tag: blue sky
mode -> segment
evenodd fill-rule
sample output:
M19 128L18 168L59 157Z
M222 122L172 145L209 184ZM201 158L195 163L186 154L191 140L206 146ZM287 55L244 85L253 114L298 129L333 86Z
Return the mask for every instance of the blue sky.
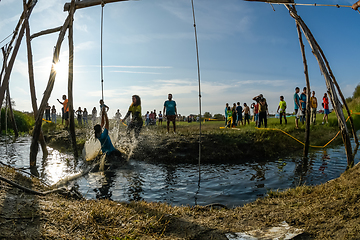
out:
M283 5L274 5L274 10L268 3L247 2L240 0L194 0L197 25L200 60L202 96L202 112L223 113L225 103L244 102L250 104L252 97L261 93L268 99L270 113L276 111L280 95L284 96L288 104L289 113L293 108L292 95L296 86L305 87L305 80L299 43L294 21ZM172 92L180 114L198 113L198 89L196 57L192 13L190 0L140 0L107 4L104 8L104 36L103 43L105 103L109 106L111 117L118 108L122 113L126 112L134 93L142 98L143 115L146 110L161 110L168 93ZM360 13L348 8L297 6L298 13L309 27L325 53L345 96L351 96L355 87L359 82L360 48L358 47L360 38ZM101 6L76 10L74 25L74 108L85 107L90 111L94 106L99 107L98 101L101 97L100 60L100 22ZM39 104L49 76L54 46L58 37L57 33L36 38L32 40L37 98ZM11 96L15 101L17 110L31 111L31 105L27 69L26 43L25 38L18 54L10 81ZM67 15L62 6L68 1L58 0L39 0L30 18L31 34L62 25ZM0 41L13 32L22 11L22 0L1 0L0 5ZM49 104L60 110L61 106L56 99L67 93L67 79L68 43L66 34L59 57L64 70L59 70ZM305 43L311 86L320 99L326 90L324 79L306 41ZM352 5L356 0L319 1L315 3ZM310 0L297 3L314 3ZM0 43L0 47L10 40Z

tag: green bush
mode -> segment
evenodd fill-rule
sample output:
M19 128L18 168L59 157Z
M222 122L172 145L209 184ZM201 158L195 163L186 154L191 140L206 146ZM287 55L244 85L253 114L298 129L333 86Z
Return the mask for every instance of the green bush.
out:
M32 127L34 124L34 120L32 115L27 113L25 113L18 111L15 110L14 112L14 116L17 127L19 132L29 132ZM1 110L1 131L5 131L6 126L5 125L5 110L3 107ZM9 116L9 114L8 112L7 119L7 123L8 133L14 132L13 131L13 125Z

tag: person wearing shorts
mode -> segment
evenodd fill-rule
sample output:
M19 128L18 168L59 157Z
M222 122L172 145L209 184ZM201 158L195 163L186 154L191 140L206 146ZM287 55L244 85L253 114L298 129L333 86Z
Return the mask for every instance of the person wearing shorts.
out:
M168 100L164 102L163 114L164 112L167 119L167 131L169 134L169 130L170 120L173 124L174 133L176 133L176 126L175 122L177 114L176 102L172 100L172 95L170 92L168 95Z
M162 125L163 120L163 116L161 112L161 110L158 115L158 125Z
M326 119L326 123L328 123L328 114L330 113L329 108L329 100L327 96L327 93L324 93L323 101L324 111L324 115L322 124L324 124L325 119Z

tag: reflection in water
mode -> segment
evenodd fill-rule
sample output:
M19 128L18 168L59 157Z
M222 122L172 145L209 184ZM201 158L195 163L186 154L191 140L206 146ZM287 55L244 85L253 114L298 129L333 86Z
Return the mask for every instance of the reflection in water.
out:
M106 171L102 172L99 172L100 175L103 176L99 181L100 186L99 188L95 188L94 191L96 194L96 198L99 199L108 199L112 200L112 192L111 188L113 185L113 184L116 174L114 171Z
M254 200L259 196L263 196L271 189L285 189L305 184L310 185L322 183L337 177L345 171L347 163L344 147L340 146L336 148L311 152L306 160L301 157L292 157L281 159L274 159L260 162L252 161L243 162L238 164L201 164L201 179L198 165L186 164L152 164L132 159L126 165L111 171L92 173L76 180L80 190L87 199L99 199L103 198L122 201L137 201L141 200L167 202L174 205L204 205L216 202L230 206L239 206ZM37 173L48 183L53 184L65 176L75 173L87 166L87 162L81 158L76 160L71 155L49 148L49 156L43 161L40 153L37 160L39 164L37 168L30 170ZM13 142L5 143L4 139L0 137L0 160L14 166L29 168L29 152L31 141L30 137L22 137ZM359 160L358 155L355 159L356 164Z

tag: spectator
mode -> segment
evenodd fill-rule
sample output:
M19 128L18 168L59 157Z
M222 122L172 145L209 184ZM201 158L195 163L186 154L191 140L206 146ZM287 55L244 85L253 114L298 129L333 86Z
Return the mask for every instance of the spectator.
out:
M295 123L296 127L294 128L298 129L298 119L299 113L298 115L299 107L301 112L301 108L299 96L298 94L300 90L299 87L296 87L295 89L294 98L293 96L294 102L295 118Z
M78 125L81 126L82 126L82 114L83 110L82 112L81 107L79 107L77 111L76 110Z
M145 115L145 126L148 126L150 122L150 115L148 110Z
M249 105L248 107L246 103L244 103L244 111L243 109L244 115L244 125L246 125L246 120L248 123L249 126L250 124L250 110Z
M284 118L285 124L287 124L286 113L286 102L284 101L284 97L282 96L280 96L280 100L279 105L277 111L278 113L280 109L280 124L282 124L282 117Z
M47 103L47 105L45 109L45 118L47 121L51 121L50 114L51 110L51 106L50 108L49 103Z
M87 126L88 122L88 113L86 108L84 108L83 115L83 117L82 115L84 126L86 124Z
M158 124L158 125L162 125L163 120L163 116L161 112L161 110L158 115L158 121L159 119Z
M233 102L233 106L231 110L232 110L232 127L235 127L236 125L237 120L236 122L237 115L236 112L236 104L234 103Z
M312 91L312 96L310 98L311 115L311 123L315 125L316 123L316 119L317 103L317 98L315 96L315 91Z
M62 98L64 101L62 102L61 103L59 99L57 99L59 103L63 105L64 111L65 127L65 129L67 129L69 125L69 113L68 98L67 100L66 95L63 95Z
M176 133L176 124L175 126L176 117L177 113L176 102L172 100L172 95L170 92L168 95L168 100L164 102L164 107L163 112L164 112L167 119L167 131L169 134L169 130L170 120L173 124L174 133Z
M242 116L243 109L241 105L240 106L240 102L237 102L236 112L237 114L237 125L241 125L239 123L240 121L242 126L243 125L243 121Z
M97 112L96 107L94 107L92 111L92 123L94 126L96 122Z
M54 121L55 125L57 123L56 110L55 105L53 105L51 111L51 117L53 123Z
M253 100L257 101L259 105L259 113L258 128L260 128L261 124L264 123L264 127L266 128L267 126L267 122L268 106L266 100L261 93L260 95L253 98Z
M304 124L306 116L306 102L307 98L306 91L307 90L306 87L304 87L302 92L299 98L299 100L301 107L301 115L300 120L302 124Z
M324 111L324 115L322 123L323 125L326 118L326 123L328 123L328 114L330 113L329 108L329 101L327 95L327 93L324 93L323 102Z
M228 121L227 117L228 119L227 113L229 105L230 104L226 103L225 112L225 126L227 126Z

